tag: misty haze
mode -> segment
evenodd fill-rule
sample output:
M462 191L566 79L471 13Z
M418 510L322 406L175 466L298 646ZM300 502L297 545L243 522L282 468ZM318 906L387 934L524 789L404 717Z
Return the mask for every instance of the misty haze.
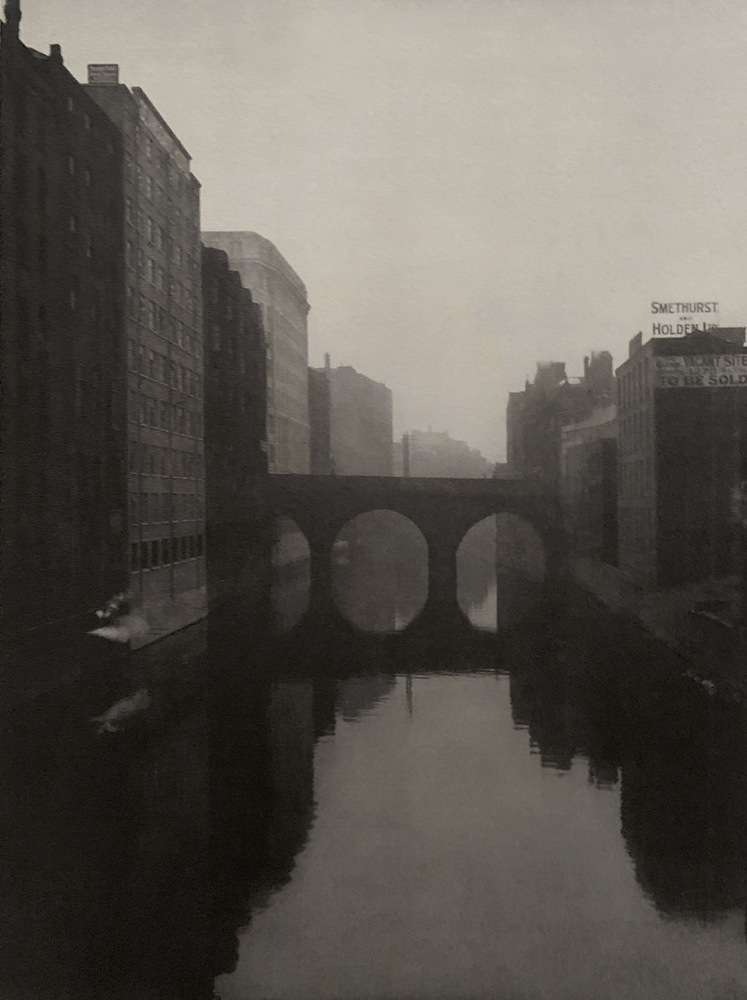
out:
M721 1000L747 996L747 349L745 124L747 17L735 0L604 4L595 0L212 0L4 0L0 42L0 503L2 518L0 706L0 996L5 1000Z

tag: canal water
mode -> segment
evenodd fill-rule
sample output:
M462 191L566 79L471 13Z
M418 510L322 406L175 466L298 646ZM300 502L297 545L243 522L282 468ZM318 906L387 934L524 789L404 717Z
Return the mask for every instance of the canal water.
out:
M407 644L406 633L383 636L406 621L417 595L399 603L363 586L367 567L344 567L357 598L344 606L360 630L320 637L311 624L281 609L303 607L304 571L277 578L275 636L239 638L224 621L185 633L150 655L152 711L116 733L98 733L82 693L54 694L2 715L0 814L4 833L0 877L0 995L6 1000L315 1000L319 998L501 998L521 1000L712 1000L747 996L747 729L742 705L723 702L681 676L676 662L582 596L478 569L461 585L460 602L472 623L459 647ZM192 678L187 695L174 697L174 675ZM159 701L159 682L171 695Z

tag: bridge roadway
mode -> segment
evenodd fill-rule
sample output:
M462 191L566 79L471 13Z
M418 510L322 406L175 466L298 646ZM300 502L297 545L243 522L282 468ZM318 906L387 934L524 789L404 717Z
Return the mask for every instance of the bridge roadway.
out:
M394 511L410 519L421 531L427 543L429 558L428 601L420 617L422 624L459 614L456 602L457 586L456 553L462 538L473 525L493 514L510 513L530 523L543 542L548 576L560 573L564 556L564 542L558 498L534 484L518 479L473 479L273 474L254 480L255 496L266 513L292 518L305 535L310 548L311 564L310 614L326 616L332 606L331 554L334 541L345 524L357 515L374 510Z

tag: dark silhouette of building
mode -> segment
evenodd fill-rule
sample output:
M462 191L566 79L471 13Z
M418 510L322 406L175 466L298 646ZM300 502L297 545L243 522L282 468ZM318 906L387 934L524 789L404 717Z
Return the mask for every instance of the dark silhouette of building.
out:
M375 381L360 373L350 366L331 367L329 355L325 355L325 369L312 369L314 376L315 435L317 460L325 465L325 454L326 417L324 411L327 390L323 386L322 378L326 380L329 388L329 425L331 467L337 475L391 476L393 472L392 444L393 436L392 426L393 416L392 391L385 385Z
M87 92L116 124L122 135L125 162L123 192L125 207L125 232L121 246L125 259L128 406L127 447L129 463L129 499L130 587L136 605L148 622L149 632L136 643L151 641L206 615L204 455L203 450L203 347L199 183L190 171L190 155L142 90L120 84L116 64L89 65Z
M267 471L266 414L266 348L261 312L237 272L229 269L228 256L223 250L202 247L202 284L205 361L205 433L206 509L208 544L208 586L211 608L266 581L262 569L269 570L269 552L264 552L263 543L269 544L260 514L251 503L251 478Z
M308 357L307 315L310 309L305 284L280 252L268 239L254 232L204 232L203 239L204 244L228 252L230 266L239 272L244 286L251 291L254 302L260 304L268 349L267 380L267 423L269 472L274 473L309 473L309 431L307 375Z
M747 351L743 329L713 330L670 339L651 339L644 346L640 335L631 341L629 358L617 369L618 409L620 566L627 576L643 587L669 586L730 574L734 569L731 500L735 485L747 478Z
M563 426L585 419L596 408L608 405L612 400L614 384L611 355L605 351L584 358L584 375L580 378L568 378L563 362L539 363L533 384L527 381L522 392L510 393L507 408L507 457L510 468L516 475L536 478L551 488L558 489L560 481L561 434Z
M310 473L316 475L327 475L334 474L334 463L332 457L331 431L330 387L325 369L308 368L310 466Z
M126 587L126 392L123 326L123 237L122 144L117 129L67 70L57 44L44 56L19 40L20 5L17 0L7 0L2 28L0 71L0 325L2 332L0 421L2 425L0 507L2 511L2 631L5 640L32 627L53 625L58 634L63 622L77 622L76 629L112 594Z

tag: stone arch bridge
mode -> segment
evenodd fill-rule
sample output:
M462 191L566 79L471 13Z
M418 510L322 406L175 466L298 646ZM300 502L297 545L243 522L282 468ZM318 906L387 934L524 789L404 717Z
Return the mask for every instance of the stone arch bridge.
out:
M522 518L535 529L543 544L548 575L560 574L564 559L564 542L558 498L536 486L519 479L472 479L275 474L264 477L257 485L265 512L291 518L305 534L310 549L311 563L310 612L325 614L332 606L332 545L345 524L357 515L375 510L390 510L408 517L421 531L428 545L428 599L420 619L451 617L457 610L457 549L466 532L475 524L492 514L509 513Z

